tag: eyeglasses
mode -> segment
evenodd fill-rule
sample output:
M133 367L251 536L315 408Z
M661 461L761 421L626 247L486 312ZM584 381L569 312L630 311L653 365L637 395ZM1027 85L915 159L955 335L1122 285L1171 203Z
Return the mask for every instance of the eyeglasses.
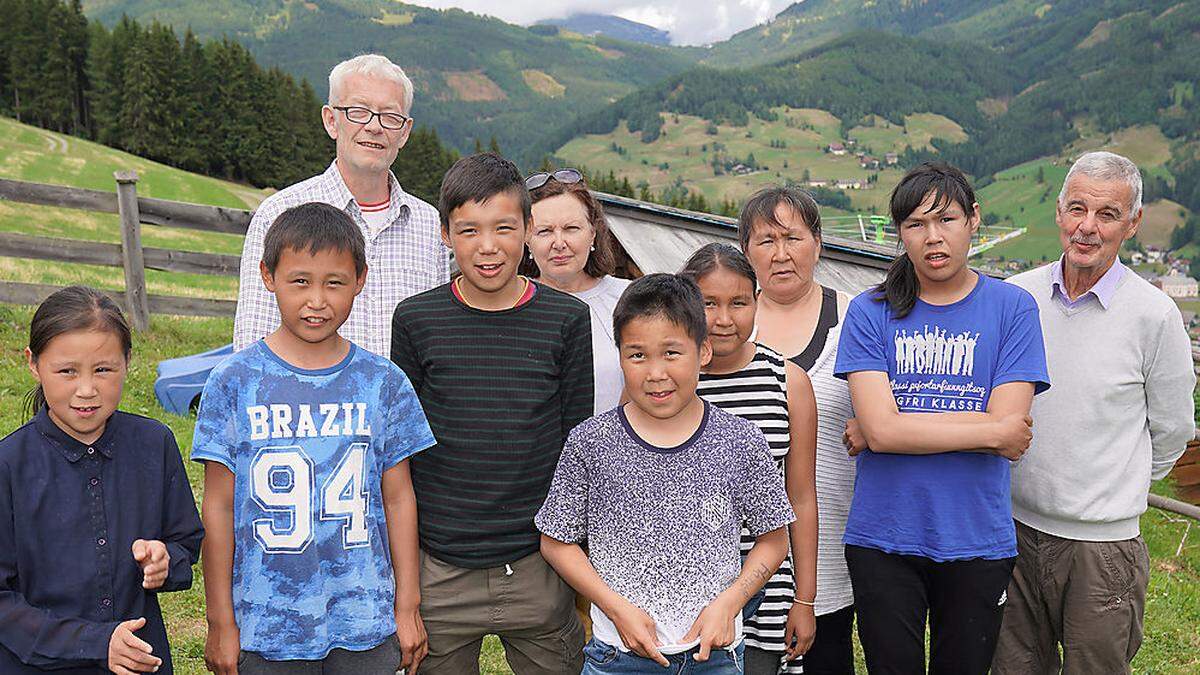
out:
M342 111L350 122L364 126L370 123L374 118L378 117L382 128L392 130L400 130L412 119L400 113L385 112L381 113L373 111L367 108L355 106L330 106L335 110Z
M525 185L528 190L532 190L543 187L551 178L563 184L571 184L579 182L583 179L583 175L579 170L571 168L565 168L550 173L544 172L534 173L525 179Z

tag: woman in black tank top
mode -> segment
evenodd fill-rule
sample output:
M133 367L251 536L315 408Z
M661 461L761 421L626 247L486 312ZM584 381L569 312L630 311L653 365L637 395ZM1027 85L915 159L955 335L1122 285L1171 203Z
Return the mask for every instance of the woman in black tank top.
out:
M841 544L854 482L854 465L839 441L847 420L852 414L848 390L843 382L832 377L839 315L837 292L817 284L813 275L821 250L820 214L811 195L797 188L781 187L764 189L750 198L739 217L739 241L756 273L761 289L758 301L757 341L775 350L810 374L818 407L817 486L819 525L818 553L815 572L816 588L796 587L796 597L788 616L788 638L794 635L793 630L815 621L815 637L802 659L803 672L809 675L854 673L852 634L854 612L852 591ZM798 568L796 575L798 582L815 577ZM788 662L781 673L797 672ZM747 658L747 673L752 665Z

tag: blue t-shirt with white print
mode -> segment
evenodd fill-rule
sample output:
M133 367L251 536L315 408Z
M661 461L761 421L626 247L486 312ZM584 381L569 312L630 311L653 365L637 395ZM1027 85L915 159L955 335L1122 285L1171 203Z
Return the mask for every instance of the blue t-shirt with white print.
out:
M905 318L896 318L885 300L878 299L873 289L862 293L851 302L841 334L834 374L842 378L855 371L885 371L900 413L986 412L991 391L1006 382L1032 382L1039 393L1050 387L1037 305L1027 291L980 274L973 290L959 302L938 306L919 301ZM1010 461L993 453L953 452L928 455L889 454L866 451L858 456L856 482L844 538L845 543L899 554L918 555L938 561L1007 558L1017 555L1010 497Z
M205 386L194 434L192 460L219 462L235 475L234 514L233 604L243 650L274 660L319 660L335 648L359 651L376 647L394 634L394 583L381 490L382 473L408 457L436 443L418 400L405 374L389 361L352 345L347 356L335 366L318 370L299 369L281 359L261 340L216 366Z

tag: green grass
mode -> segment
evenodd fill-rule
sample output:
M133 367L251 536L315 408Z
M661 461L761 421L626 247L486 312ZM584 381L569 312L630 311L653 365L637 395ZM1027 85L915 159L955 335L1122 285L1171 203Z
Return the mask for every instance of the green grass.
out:
M243 209L255 207L267 195L264 191L179 170L81 139L43 130L0 116L0 178L65 185L114 192L113 171L132 169L139 171L138 195ZM119 244L121 237L118 215L0 201L0 232ZM119 291L125 286L121 268L0 258L0 280L56 284L82 283ZM142 225L143 246L179 250L237 255L242 251L243 236L223 233ZM147 284L153 294L232 299L236 297L237 278L147 271Z
M0 279L62 286L80 284L107 290L124 291L124 271L117 267L83 264L61 264L38 260L0 257ZM237 296L238 277L165 272L154 270L145 270L148 294L236 300Z
M12 119L0 117L0 177L108 191L115 190L113 171L135 169L139 175L137 187L140 196L246 209L255 207L267 193L253 188L190 173L88 141L22 124Z
M977 196L983 214L992 213L1001 218L1001 224L1027 228L1026 234L999 245L987 252L989 258L1004 256L1008 259L1020 258L1037 263L1045 256L1051 260L1062 251L1054 218L1057 195L1069 167L1064 164L1056 164L1047 158L1026 163L998 173L994 182L979 190ZM1043 174L1043 183L1037 183L1037 174L1040 168Z
M1151 578L1146 610L1145 641L1133 666L1136 673L1193 673L1200 669L1200 526L1152 509L1142 517L1142 529L1151 553ZM125 389L121 409L158 419L172 429L186 458L191 442L194 418L170 415L159 407L152 393L157 361L195 353L227 343L232 329L231 320L153 316L149 333L135 335L134 354ZM0 397L7 403L0 407L0 434L6 434L23 423L19 400L33 385L22 354L27 343L32 307L0 305ZM202 575L197 565L195 585L188 591L163 595L162 601L177 671L183 675L204 674L203 651L206 631ZM485 640L481 662L484 675L510 675L499 641L492 637ZM189 479L198 503L202 495L202 469L193 462L186 462ZM1170 494L1169 486L1161 482L1154 485L1155 493ZM859 672L865 672L859 655Z

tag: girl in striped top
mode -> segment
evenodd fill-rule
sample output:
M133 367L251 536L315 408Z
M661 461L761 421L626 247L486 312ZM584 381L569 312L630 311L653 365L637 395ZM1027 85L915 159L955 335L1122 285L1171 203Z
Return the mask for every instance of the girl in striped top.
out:
M787 494L798 519L790 527L791 553L763 589L761 604L747 606L745 625L745 675L775 675L781 672L802 672L798 657L807 650L815 635L814 601L816 590L817 512L815 481L816 411L813 389L805 372L770 348L750 341L754 328L757 285L753 269L741 251L727 244L709 244L694 253L681 273L695 281L703 294L713 357L702 370L697 391L708 402L755 423L765 435L778 471L784 475ZM755 541L743 530L741 546L744 555Z

